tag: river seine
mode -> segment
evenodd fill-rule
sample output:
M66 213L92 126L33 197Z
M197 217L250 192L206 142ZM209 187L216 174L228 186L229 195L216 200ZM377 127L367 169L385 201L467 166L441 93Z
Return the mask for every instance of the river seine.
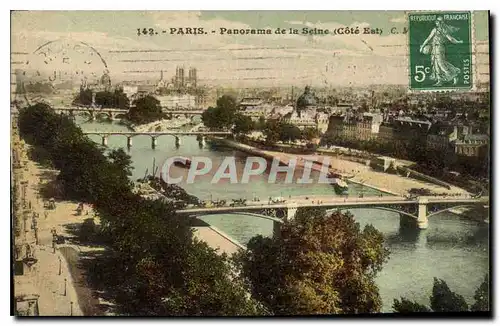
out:
M489 269L489 231L488 224L471 220L449 213L443 213L433 217L429 222L429 228L424 231L400 229L399 214L371 209L354 209L350 211L362 227L367 224L371 224L384 234L387 246L390 250L390 257L377 278L377 282L383 302L383 312L392 312L393 299L403 297L428 305L434 276L446 281L452 290L464 296L468 303L472 305L474 292ZM331 186L326 184L283 184L279 177L276 184L268 184L266 174L254 179L249 184L210 184L211 176L197 178L194 184L179 183L186 191L204 200L228 200L243 198L250 200L257 196L266 202L269 196L289 196L328 195L336 196ZM237 167L241 169L244 164L244 154L225 148L215 148L208 143L204 148L200 148L195 136L182 137L180 146L177 150L173 136L160 136L155 150L151 149L151 138L147 136L135 136L129 154L132 158L134 170L132 178L135 180L144 176L146 172L151 173L154 159L158 167L170 156L206 156L212 158L215 167L226 156L235 156L242 159L237 161ZM202 216L203 221L215 226L241 243L246 244L250 238L258 234L266 236L272 235L272 221L233 214ZM126 127L113 124L102 124L94 122L84 122L78 117L79 124L85 131L127 131ZM366 196L379 195L378 191L350 183L349 195L356 196L362 193ZM108 137L108 147L113 148L126 147L126 137L117 135ZM93 135L89 137L100 144L100 136Z

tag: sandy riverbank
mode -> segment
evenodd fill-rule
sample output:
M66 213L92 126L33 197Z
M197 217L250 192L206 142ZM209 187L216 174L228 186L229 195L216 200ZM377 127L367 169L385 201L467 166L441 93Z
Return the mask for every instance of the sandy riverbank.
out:
M453 186L449 189L432 183L394 174L377 171L364 164L343 159L338 156L331 156L315 154L316 155L305 155L293 154L275 151L262 150L245 144L237 143L233 141L224 140L225 144L254 155L258 155L269 159L275 158L282 162L286 163L293 159L297 160L297 162L313 161L320 162L328 162L331 167L329 171L347 176L350 176L349 181L358 184L391 194L400 196L408 194L408 191L413 188L424 188L439 194L467 194L466 190ZM319 170L321 169L320 164L316 164Z
M349 179L349 181L379 190L385 192L397 195L406 195L411 188L425 188L435 193L444 194L467 194L466 190L453 186L449 189L441 186L415 179L393 174L377 171L364 164L350 161L336 157L332 157L324 155L298 155L267 151L270 154L279 157L285 155L288 157L298 157L304 160L311 160L323 162L327 159L333 170L341 171L345 174L351 174L355 176Z
M139 132L149 132L166 131L171 129L175 129L191 123L191 120L186 118L181 118L177 119L164 119L156 121L147 124L135 125L130 126L134 131Z

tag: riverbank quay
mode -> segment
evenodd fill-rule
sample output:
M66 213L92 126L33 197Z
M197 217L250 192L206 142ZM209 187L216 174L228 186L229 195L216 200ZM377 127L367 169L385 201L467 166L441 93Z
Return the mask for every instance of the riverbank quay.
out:
M17 119L13 121L12 144L13 203L14 249L14 300L20 303L12 314L27 316L98 316L105 315L104 306L110 306L88 283L89 270L84 267L85 263L106 249L94 243L85 243L80 240L80 228L86 221L95 217L92 206L73 201L63 200L58 196L59 192L56 180L59 171L45 167L29 158L33 148L18 137Z
M63 237L67 235L64 225L78 222L79 217L74 216L74 210L78 203L60 202L54 202L54 209L49 209L42 198L40 191L47 177L52 172L43 169L28 158L27 153L28 147L16 132L12 137L13 142L12 147L14 159L13 177L15 186L13 219L14 231L14 259L15 263L14 274L14 314L21 316L79 316L83 315L82 303L75 286L76 281L70 271L71 267L60 249L67 244L53 244L54 233Z
M191 124L191 120L186 118L179 118L177 119L164 119L145 124L136 125L132 123L128 126L132 131L139 132L153 132L170 130L179 128L187 124Z
M193 226L194 231L194 235L198 240L206 242L210 247L216 250L220 254L226 254L230 256L237 252L241 249L246 249L246 247L227 234L222 231L214 226L211 225L206 222L199 219L196 219Z
M248 154L260 156L270 160L277 158L282 163L287 164L290 159L294 158L301 162L308 161L323 162L327 157L331 166L329 171L348 177L348 182L354 183L394 195L401 196L407 195L410 189L418 189L423 188L435 193L454 195L465 195L469 193L465 190L455 186L448 188L428 182L404 176L377 171L366 164L346 160L339 156L330 156L314 154L291 154L274 151L262 150L252 146L244 144L231 140L218 137L211 137L212 140L219 144L238 150L242 151Z

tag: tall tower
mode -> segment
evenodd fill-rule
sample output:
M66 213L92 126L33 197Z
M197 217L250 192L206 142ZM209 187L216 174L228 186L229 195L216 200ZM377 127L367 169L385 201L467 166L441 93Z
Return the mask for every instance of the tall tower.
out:
M179 87L180 78L179 75L180 74L179 69L181 68L177 67L176 68L176 73L174 83L174 87L177 88Z
M196 87L197 85L197 69L195 68L190 68L189 73L189 81L193 87Z
M185 80L184 67L180 67L179 70L179 79L180 85L178 86L183 87L185 86Z

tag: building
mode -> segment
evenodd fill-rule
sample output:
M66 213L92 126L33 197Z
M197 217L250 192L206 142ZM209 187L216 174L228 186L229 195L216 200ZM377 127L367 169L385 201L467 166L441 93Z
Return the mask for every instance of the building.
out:
M161 106L166 109L176 108L180 108L188 110L196 108L196 96L187 94L183 94L181 95L176 95L158 96L155 97L159 100Z
M390 143L394 141L395 137L395 131L394 127L392 123L384 122L382 122L379 127L379 131L378 136L379 141L383 143Z
M362 115L350 115L340 116L336 115L329 118L328 133L340 137L347 139L365 141L377 139L379 134L381 123L382 125L382 115L380 114L366 113Z
M284 117L285 115L294 111L294 107L291 105L287 105L283 106L276 106L274 107L272 112L270 118L275 119L279 119Z
M356 110L358 109L351 103L339 103L336 105L328 108L331 114L343 115L347 113L345 112Z
M197 86L197 69L195 68L189 68L188 76L185 75L185 68L183 67L177 67L176 70L176 75L172 78L173 87L177 89L188 88L196 88Z
M440 124L434 124L429 130L426 143L429 150L442 151L446 152L453 146L453 142L457 140L458 136L458 130L457 126L453 126Z
M432 125L431 121L414 119L407 117L399 117L401 118L394 119L392 124L393 130L394 141L404 143L415 142L425 144L427 140L427 135Z
M303 111L308 110L314 107L316 107L318 100L314 94L309 86L306 86L303 94L298 97L296 104L296 110L300 112Z
M256 107L264 104L264 100L262 98L256 97L246 97L248 98L244 98L240 101L239 108L242 111Z
M484 157L487 153L488 150L489 136L485 134L471 134L465 135L462 139L455 141L455 154L460 156L477 157Z
M266 117L271 114L272 110L273 110L273 106L267 103L265 103L263 99L258 97L248 97L244 98L240 101L239 108L239 112L244 115L252 118L252 120L256 121L262 116Z
M122 89L123 91L126 95L129 100L133 100L136 96L138 92L138 86L136 85L122 85Z
M316 122L316 127L319 131L320 133L324 134L328 130L329 122L329 114L328 114L320 112L318 113L317 113L315 118Z
M140 98L149 95L153 95L155 94L156 86L154 85L150 85L146 84L144 85L138 85L137 88L136 98Z

